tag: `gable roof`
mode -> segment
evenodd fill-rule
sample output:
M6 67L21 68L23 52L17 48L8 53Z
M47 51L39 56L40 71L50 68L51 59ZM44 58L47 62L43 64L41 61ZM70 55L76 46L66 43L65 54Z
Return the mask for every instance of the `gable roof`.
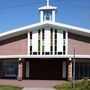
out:
M73 33L81 35L88 37L90 37L90 30L78 27L73 26L60 23L47 21L42 23L41 22L39 23L34 24L26 26L12 30L2 33L0 33L0 40L6 39L12 37L26 33L30 31L35 30L46 27L51 27L56 28L62 30L62 29L67 31Z

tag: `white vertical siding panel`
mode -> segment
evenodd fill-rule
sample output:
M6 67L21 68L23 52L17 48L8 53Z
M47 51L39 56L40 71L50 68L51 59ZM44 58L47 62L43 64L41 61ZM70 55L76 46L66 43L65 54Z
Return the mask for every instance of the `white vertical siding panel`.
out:
M59 30L57 30L57 51L59 52L63 51L63 31Z
M32 50L33 52L37 52L38 50L38 30L34 30L32 33Z
M55 30L53 28L53 54L54 56L55 48Z
M45 52L50 52L50 30L47 30L46 28L45 33Z
M66 47L66 55L68 55L68 32L66 30L66 41L65 43Z
M29 56L30 54L30 32L28 32L27 35L28 40L27 43L27 52Z
M42 56L42 31L41 29L40 36L40 53Z

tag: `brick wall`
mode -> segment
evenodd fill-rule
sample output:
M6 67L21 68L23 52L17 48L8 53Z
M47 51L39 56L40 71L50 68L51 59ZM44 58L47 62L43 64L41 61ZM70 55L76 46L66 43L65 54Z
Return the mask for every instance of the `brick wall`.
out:
M22 55L27 54L27 35L25 34L11 38L1 41L0 42L0 55Z
M81 55L79 54L84 55L90 55L90 38L88 37L83 36L71 33L69 33L68 46L68 52L69 54L73 54L73 48L75 47L76 54L78 54Z

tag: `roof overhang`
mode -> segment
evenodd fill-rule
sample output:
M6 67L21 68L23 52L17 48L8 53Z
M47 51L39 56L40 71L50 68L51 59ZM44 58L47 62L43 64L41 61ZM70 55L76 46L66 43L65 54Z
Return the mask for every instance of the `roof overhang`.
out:
M12 30L5 32L0 34L0 40L2 40L13 37L23 34L24 34L33 30L36 30L41 28L46 25L43 23L37 23L35 24L34 24L26 26Z
M57 9L57 7L51 6L50 6L44 6L37 9L42 10L52 10L50 9L55 10Z
M90 37L90 30L78 27L65 24L55 22L53 25L54 27L65 30L72 33L78 34L83 36Z
M34 24L23 27L8 31L4 33L0 33L0 40L2 40L16 36L23 34L24 34L33 30L36 30L41 28L48 27L56 28L60 30L67 30L65 31L70 32L81 35L88 37L90 37L90 30L86 29L73 26L60 23L47 21L47 22L40 23L42 22Z
M17 58L74 58L74 55L0 55L0 59L4 59ZM90 55L75 55L75 58L79 59L77 58L81 59L80 58L86 59L84 58L89 59L90 59Z

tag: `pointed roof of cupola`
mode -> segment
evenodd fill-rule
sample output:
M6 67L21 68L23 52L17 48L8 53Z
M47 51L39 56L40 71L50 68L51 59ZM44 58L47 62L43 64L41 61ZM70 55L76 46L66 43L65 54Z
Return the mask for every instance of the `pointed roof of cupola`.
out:
M57 7L51 6L49 4L50 0L47 0L47 5L44 6L39 8L39 10L52 10L50 9L55 10L57 9Z

